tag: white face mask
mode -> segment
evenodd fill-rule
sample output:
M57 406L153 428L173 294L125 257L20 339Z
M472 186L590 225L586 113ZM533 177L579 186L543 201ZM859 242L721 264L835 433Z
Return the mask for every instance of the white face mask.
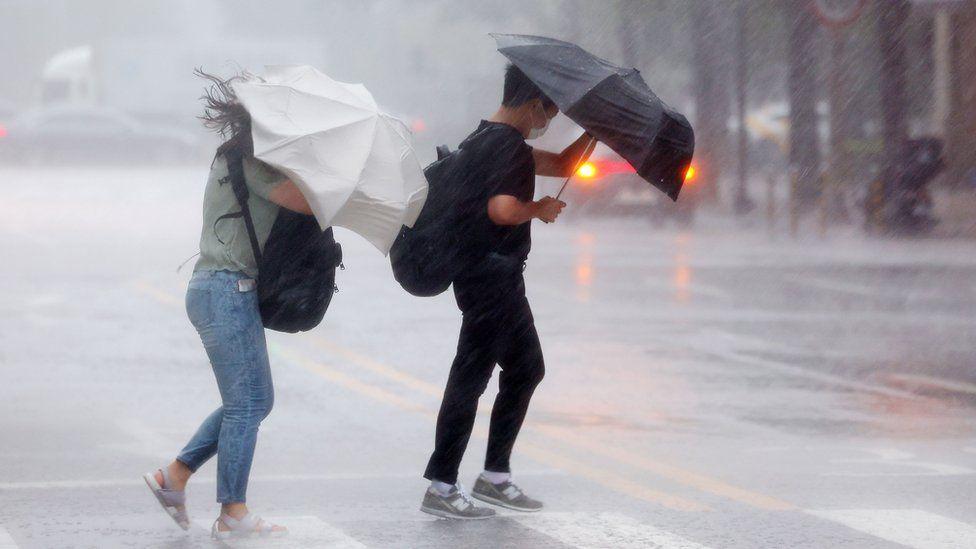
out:
M542 127L533 127L529 132L527 139L531 140L536 139L540 137L546 133L549 127L551 120L546 114L544 107L542 110L542 115L544 119L544 123Z

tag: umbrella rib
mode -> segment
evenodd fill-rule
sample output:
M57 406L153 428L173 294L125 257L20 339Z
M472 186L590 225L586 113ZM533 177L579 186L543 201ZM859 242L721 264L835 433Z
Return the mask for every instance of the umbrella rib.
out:
M366 106L354 104L347 98L320 95L295 88L287 84L270 83L266 82L262 82L254 84L263 87L283 88L292 93L298 94L318 100L328 100L358 110L365 112L374 113L379 110L371 105Z
M284 141L277 143L271 148L261 151L261 154L264 154L276 151L291 144L300 139L305 138L311 135L324 134L336 130L371 120L373 117L368 117L356 120L331 127L327 129L288 137Z
M373 133L371 142L373 146L371 148L370 152L361 166L357 175L356 181L361 181L363 173L366 167L369 163L369 159L375 149L376 140L377 138L380 121L376 120L373 129Z

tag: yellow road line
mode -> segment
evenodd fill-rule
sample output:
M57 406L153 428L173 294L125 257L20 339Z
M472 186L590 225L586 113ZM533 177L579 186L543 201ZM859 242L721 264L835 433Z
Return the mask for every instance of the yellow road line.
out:
M635 482L630 478L608 471L602 468L595 468L579 461L568 457L564 454L530 443L521 440L516 443L519 453L529 456L538 461L595 482L616 491L638 499L657 504L679 511L712 511L710 507L695 501L672 494L650 488ZM475 426L473 434L481 439L488 439L488 430L480 426Z
M615 448L605 446L562 429L546 426L531 426L531 430L558 441L645 471L651 472L680 484L693 487L704 492L720 496L764 510L783 511L796 509L795 505L777 498L745 489L705 475ZM441 397L442 390L437 386L378 362L357 352L318 336L314 342L322 348L336 353L357 365L435 397ZM519 448L527 454L552 454L536 446L537 452L520 441ZM607 478L605 483L614 484L619 491L627 491L619 488L627 482L621 478L615 479ZM575 470L571 472L586 476L585 474ZM554 458L545 457L551 463Z
M642 470L662 476L684 485L691 486L704 492L720 496L765 510L778 511L795 510L797 506L782 500L738 487L708 476L609 446L597 443L565 428L549 426L533 426L533 430L564 443Z
M937 377L918 374L898 373L893 373L888 375L889 379L897 383L910 385L937 389L947 391L976 395L976 384L969 383L964 381L951 380Z
M383 376L404 386L430 396L440 398L443 393L443 387L439 386L398 370L344 346L335 343L321 336L314 336L311 340L314 345L340 356L352 363L367 370Z
M382 388L363 382L358 379L343 373L320 362L308 358L277 344L268 342L269 351L300 367L333 383L372 399L401 409L421 414L429 417L436 418L436 414L430 410L412 401L403 398Z
M156 300L164 304L174 306L183 306L183 301L171 294L162 290L161 290L142 280L137 280L131 284L134 288L146 294Z
M710 507L695 501L640 485L627 478L566 457L561 454L527 443L519 442L519 451L538 461L591 480L615 491L652 503L658 504L671 509L682 511L710 511ZM336 371L318 362L293 351L286 351L279 345L269 346L273 352L309 371L369 398L425 417L432 421L436 420L436 413L413 402ZM482 440L487 439L487 431L481 427L475 427L473 434Z
M518 442L519 450L526 455L602 485L615 491L642 500L680 511L710 511L710 506L672 494L647 487L628 478L600 468L596 468L551 450L525 442ZM381 388L365 382L275 343L269 341L269 350L276 355L326 380L373 400L407 411L421 415L431 420L436 419L436 412L414 402ZM435 385L405 373L338 344L317 337L312 340L317 346L333 352L355 364L394 381L402 385L436 397L441 396L441 389ZM182 305L181 300L143 281L135 282L134 287L156 300L167 305ZM477 426L474 434L482 439L488 438L486 430Z

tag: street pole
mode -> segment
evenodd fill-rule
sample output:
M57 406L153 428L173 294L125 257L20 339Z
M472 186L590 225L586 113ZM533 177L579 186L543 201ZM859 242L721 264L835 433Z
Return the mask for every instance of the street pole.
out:
M788 14L790 22L788 52L788 91L790 110L790 153L789 157L793 196L792 211L794 228L798 223L797 217L802 213L809 211L820 191L820 168L821 158L818 135L816 106L818 97L817 88L817 63L815 42L818 25L815 16L809 9L810 5L806 0L790 0Z
M828 77L829 119L829 140L827 168L824 172L818 200L819 210L819 229L821 236L825 235L829 225L836 221L849 221L846 198L853 170L847 144L854 134L856 125L851 105L854 98L854 91L848 87L850 79L850 62L847 58L847 42L849 33L845 30L859 19L869 0L814 0L811 4L822 24L828 29L830 49Z
M727 29L728 10L726 3L709 0L693 0L688 2L689 12L694 25L692 58L696 112L695 128L696 140L696 165L699 175L694 186L690 189L697 202L716 202L719 192L718 187L724 162L727 157L728 135L727 122L731 114L731 96L730 92Z
M749 213L753 208L753 202L749 199L747 186L749 173L748 157L749 153L748 142L748 134L746 125L747 111L748 63L747 29L748 9L748 0L739 0L736 6L736 62L735 66L736 76L736 92L738 125L737 146L738 165L736 193L734 203L734 210L737 215L741 216Z
M951 59L952 37L950 14L945 8L941 8L935 14L933 23L934 45L933 43L934 61L932 124L939 136L945 138L947 134L947 119L949 115L951 102Z
M898 228L893 225L897 222L896 204L901 188L903 159L908 141L906 82L906 24L911 7L909 0L886 0L875 5L878 15L878 31L882 62L880 83L882 115L882 134L884 146L882 176L882 213L881 217L885 232Z
M835 27L830 30L830 61L828 85L830 126L828 167L821 199L821 235L825 234L830 222L847 218L846 205L842 185L846 185L847 170L846 155L844 149L845 143L850 136L848 131L849 123L848 94L844 84L845 44L846 37L844 29Z
M976 172L976 57L972 50L972 44L976 43L976 7L971 1L956 9L950 17L951 49L951 61L952 71L949 76L950 96L949 112L946 121L948 174L946 179L950 184L961 185L971 183Z

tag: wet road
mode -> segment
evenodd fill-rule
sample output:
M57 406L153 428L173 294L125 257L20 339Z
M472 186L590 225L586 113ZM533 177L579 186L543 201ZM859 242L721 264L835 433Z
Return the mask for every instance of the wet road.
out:
M255 511L289 525L293 535L282 542L244 544L265 547L629 547L740 548L775 547L976 547L976 243L963 241L878 241L838 236L794 241L714 223L692 232L654 229L648 222L577 219L551 226L536 225L527 283L547 359L547 377L538 390L514 459L517 482L549 505L543 513L461 524L428 518L417 510L426 483L420 477L433 439L434 416L456 341L460 318L451 296L415 299L395 286L386 260L355 235L340 233L347 265L325 324L307 335L270 335L277 404L262 428L248 500ZM175 273L176 266L196 250L203 179L199 171L100 170L0 171L0 373L0 547L205 547L215 513L213 461L203 468L189 490L190 513L198 526L184 534L162 514L139 476L170 459L218 400L203 349L182 308L182 294L189 272ZM486 393L461 477L469 486L479 470L494 382Z

